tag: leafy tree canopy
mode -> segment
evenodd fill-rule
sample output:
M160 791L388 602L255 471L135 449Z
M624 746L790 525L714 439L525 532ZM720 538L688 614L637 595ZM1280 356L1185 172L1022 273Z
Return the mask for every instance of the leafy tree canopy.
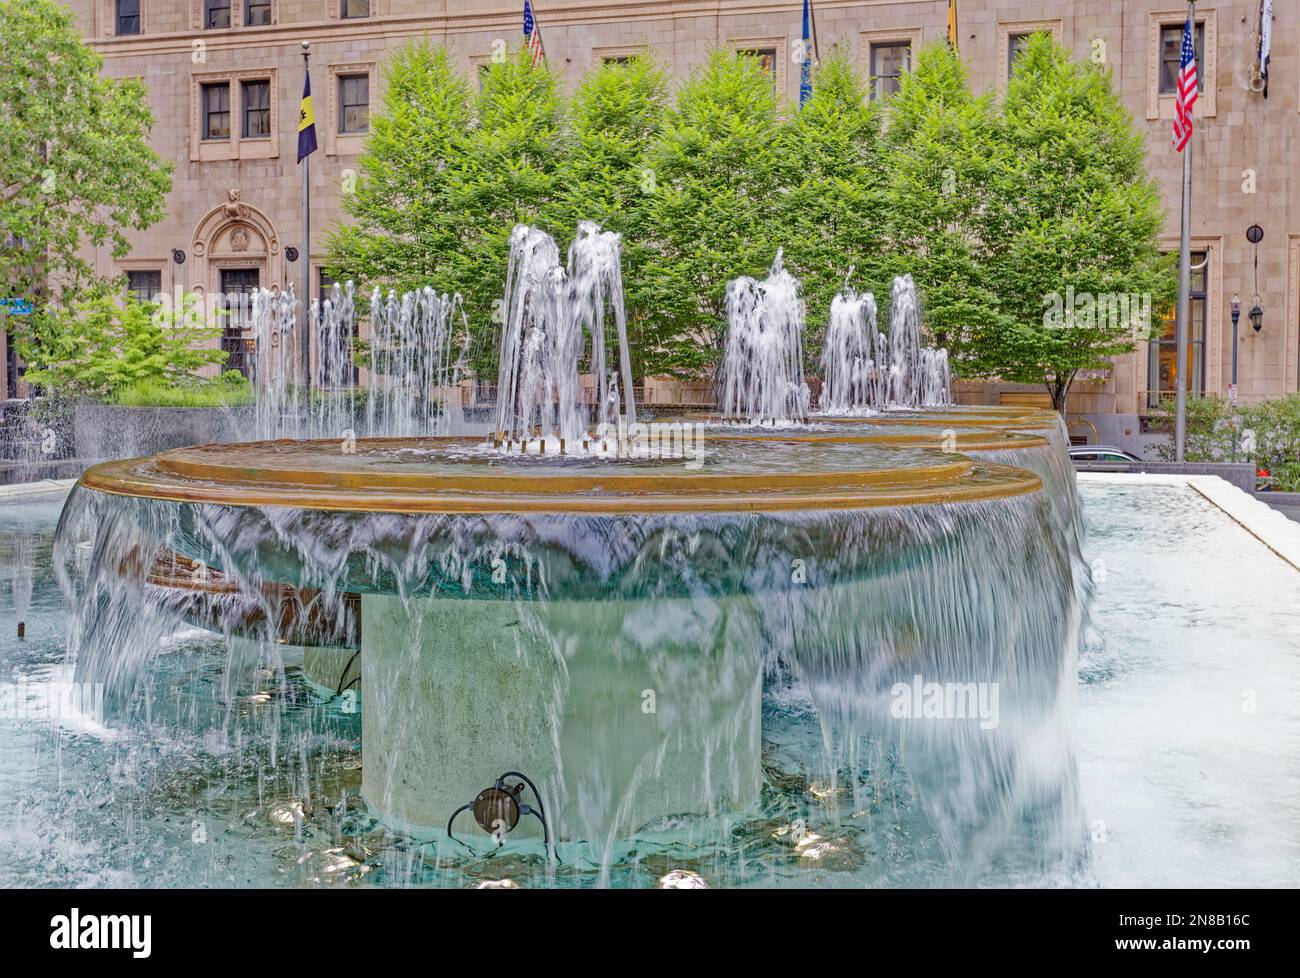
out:
M23 330L19 337L24 356L30 352L31 332L60 317L64 309L109 286L84 256L87 247L107 247L115 258L129 253L126 231L144 229L161 219L165 197L171 188L172 163L162 160L147 143L153 124L143 85L136 80L101 77L102 58L82 41L71 12L50 0L0 0L0 285L6 295L35 299L33 316L14 319L9 328Z

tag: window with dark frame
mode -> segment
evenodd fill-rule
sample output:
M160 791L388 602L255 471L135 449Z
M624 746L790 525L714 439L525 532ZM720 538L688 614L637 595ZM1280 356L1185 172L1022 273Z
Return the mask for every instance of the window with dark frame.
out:
M1033 32L1012 33L1008 37L1007 64L1007 77L1011 78L1016 60L1027 48Z
M901 86L901 75L910 69L911 45L910 41L891 41L880 43L873 43L870 48L871 73L873 98L880 99L885 98L897 92Z
M121 36L138 35L140 31L140 0L116 0L116 35Z
M1174 24L1165 24L1160 27L1160 58L1159 94L1164 95L1172 95L1177 93L1177 82L1181 67L1181 56L1182 38L1185 21ZM1204 57L1204 22L1196 22L1194 29L1194 43L1197 68L1198 92L1203 92L1206 69Z
M1176 309L1170 309L1162 321L1160 334L1151 342L1149 376L1149 407L1159 407L1161 396L1175 393L1180 372L1186 390L1193 394L1204 393L1206 332L1207 324L1208 273L1207 252L1191 252L1190 325L1188 340L1188 361L1183 370L1179 371L1176 337Z
M777 50L773 48L763 48L759 49L742 49L739 54L757 59L760 68L772 79L774 90L777 82Z
M207 140L226 139L230 138L230 85L226 82L202 85L202 139Z
M265 138L270 136L270 82L265 80L243 82L243 129L242 134L244 138Z
M247 377L250 371L255 340L245 334L250 325L251 305L251 295L260 285L260 274L258 268L231 268L220 270L220 301L223 314L220 347L229 356L222 370L237 370Z
M339 77L339 132L343 134L363 133L368 131L369 97L369 74L343 75Z
M271 24L271 0L247 0L245 11L244 26L267 26Z
M628 55L611 55L602 57L602 63L608 65L624 65L632 63L636 59L636 55L626 54Z
M149 302L162 292L162 270L151 269L153 270L131 270L127 272L127 292L141 302Z
M370 0L340 0L341 4L340 9L340 16L344 19L349 19L366 18L370 16Z
M204 0L204 29L222 29L231 27L231 0Z

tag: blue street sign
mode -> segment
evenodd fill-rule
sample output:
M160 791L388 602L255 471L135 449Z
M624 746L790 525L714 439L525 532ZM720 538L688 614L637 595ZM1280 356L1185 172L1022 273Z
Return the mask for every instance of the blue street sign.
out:
M0 308L12 315L30 315L33 308L30 300L21 298L0 298Z

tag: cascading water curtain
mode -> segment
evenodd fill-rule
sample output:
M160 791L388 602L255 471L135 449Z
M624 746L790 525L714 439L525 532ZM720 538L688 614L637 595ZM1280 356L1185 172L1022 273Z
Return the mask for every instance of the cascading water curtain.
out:
M896 406L915 407L921 402L920 389L920 306L914 282L910 275L895 277L893 284L889 328L891 402Z
M568 253L567 268L560 266L558 246L547 233L526 225L517 225L512 233L504 303L505 321L502 335L495 430L505 437L527 439L538 433L542 439L559 438L575 445L588 431L591 424L611 423L620 411L632 422L636 419L621 272L621 238L591 222L582 222ZM612 310L617 333L623 393L619 398L618 386L606 364L606 310ZM590 416L582 404L579 364L586 354L595 390L594 410Z
M860 295L847 285L832 301L820 364L823 382L818 408L824 413L846 414L882 410L887 403L887 375L884 370L883 339L877 327L877 307L871 292Z
M302 419L297 396L299 363L298 322L298 302L292 286L285 291L256 289L251 296L251 328L255 347L251 383L254 406L254 439L294 438L301 437Z
M882 333L877 326L877 307L870 292L861 296L848 284L833 298L820 363L824 379L818 410L824 414L850 415L883 411L891 407L936 407L951 404L951 377L947 349L922 346L921 305L911 275L895 277L892 289L888 334Z
M316 384L318 392L313 404L311 434L315 437L339 437L355 427L353 392L356 382L353 345L356 329L356 319L353 284L349 281L344 287L334 284L328 297L319 303L313 302L311 309L317 368Z
M724 415L757 424L803 421L809 411L810 391L803 377L803 339L805 312L800 283L785 269L780 249L767 278L760 282L744 275L728 283L726 299L728 330L720 376L722 394L720 407Z
M453 433L462 418L459 386L469 331L460 294L443 294L427 287L400 296L391 290L385 298L377 287L370 299L370 365L365 407L366 433L374 438Z

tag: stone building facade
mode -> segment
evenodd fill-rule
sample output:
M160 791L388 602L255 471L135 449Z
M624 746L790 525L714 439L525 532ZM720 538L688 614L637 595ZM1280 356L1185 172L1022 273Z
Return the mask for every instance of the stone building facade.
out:
M310 261L315 284L325 230L342 216L340 196L364 137L368 106L378 104L385 56L416 35L444 44L469 74L491 57L495 45L521 38L522 0L69 0L87 39L104 55L108 74L143 78L156 119L155 147L177 165L164 221L139 235L129 258L96 257L102 272L127 271L141 288L218 291L301 282L301 261ZM1192 243L1204 268L1197 274L1193 364L1181 374L1200 392L1226 393L1232 378L1231 298L1240 294L1242 310L1237 342L1238 391L1243 400L1297 391L1300 381L1300 182L1294 163L1300 124L1300 9L1290 0L1276 5L1268 98L1251 81L1258 40L1259 0L1216 0L1197 6L1203 92L1196 109ZM1019 37L1049 29L1080 58L1105 58L1127 105L1148 139L1150 168L1163 189L1167 216L1165 245L1178 246L1181 159L1169 146L1173 98L1168 91L1168 44L1186 16L1185 4L1162 0L958 0L960 51L979 89L1004 86ZM551 64L570 88L590 65L649 47L681 78L721 44L761 54L770 66L779 95L796 102L802 0L540 0L533 5ZM887 87L918 45L945 37L948 0L815 0L819 47L847 46L878 87ZM1170 348L1146 343L1110 369L1076 384L1069 407L1095 438L1133 438L1155 390L1173 388L1176 369ZM300 248L301 178L295 155L303 40L309 41L320 148L312 164L313 236L311 254L289 261L288 248ZM1037 393L1004 385L966 384L962 399L1003 400ZM1263 327L1255 333L1247 316L1258 293ZM1247 242L1246 229L1257 223L1265 234L1257 248Z

